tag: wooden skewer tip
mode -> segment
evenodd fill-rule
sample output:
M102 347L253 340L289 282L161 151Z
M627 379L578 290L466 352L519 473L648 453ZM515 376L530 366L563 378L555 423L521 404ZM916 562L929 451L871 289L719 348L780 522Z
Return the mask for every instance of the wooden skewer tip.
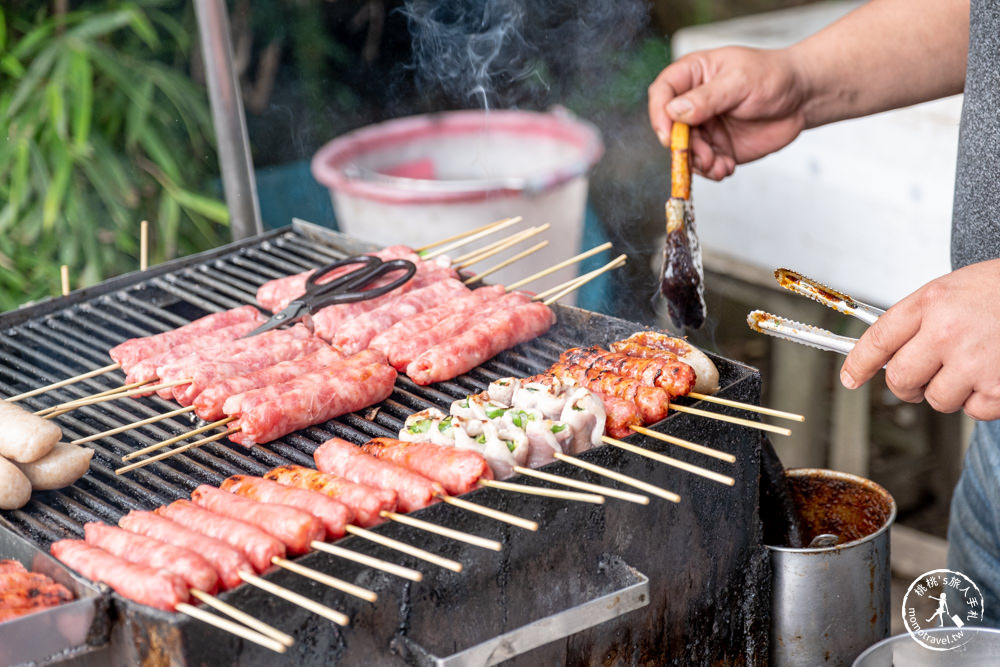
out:
M742 409L753 412L797 422L804 422L805 418L803 415L733 400L695 392L690 392L686 395L691 398Z

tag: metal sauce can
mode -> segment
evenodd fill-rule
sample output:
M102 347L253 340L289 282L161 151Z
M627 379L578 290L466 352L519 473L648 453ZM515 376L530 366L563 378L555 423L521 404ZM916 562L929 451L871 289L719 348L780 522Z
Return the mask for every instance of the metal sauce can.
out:
M883 487L859 476L828 470L803 468L786 470L789 491L802 519L806 548L768 545L772 574L771 664L777 667L807 667L849 665L868 647L888 636L890 628L891 578L889 551L889 528L897 515L895 500Z

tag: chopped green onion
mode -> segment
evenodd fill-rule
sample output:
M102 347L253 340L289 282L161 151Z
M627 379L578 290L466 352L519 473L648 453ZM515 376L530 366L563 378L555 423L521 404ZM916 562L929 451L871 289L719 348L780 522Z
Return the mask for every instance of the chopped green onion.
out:
M419 434L427 433L431 426L433 420L427 419L421 419L408 426L407 429L410 433Z
M485 444L486 442L486 438L485 434L481 434L476 438L476 442L480 444Z
M448 416L440 421L438 426L438 430L443 433L452 429L452 416Z
M563 423L556 423L552 425L551 430L552 433L559 433L567 428L567 424Z
M515 450L516 446L515 442L510 440L506 440L508 441L504 441L509 451L512 452Z
M491 407L487 407L486 412L488 419L495 419L503 415L509 408L492 406Z

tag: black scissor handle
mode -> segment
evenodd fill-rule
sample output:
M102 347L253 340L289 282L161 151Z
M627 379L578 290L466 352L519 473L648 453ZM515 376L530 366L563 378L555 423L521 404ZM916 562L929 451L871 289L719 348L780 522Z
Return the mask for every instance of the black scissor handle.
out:
M307 295L319 293L319 290L336 289L340 287L351 287L350 282L357 277L358 272L370 269L382 263L382 260L377 257L369 255L362 255L338 260L317 269L310 274L306 281L305 290ZM343 266L349 266L354 264L365 265L348 272L326 283L318 284L318 280L332 271Z
M317 271L307 279L306 290L311 312L326 306L354 302L374 298L385 294L410 280L416 272L416 265L408 260L396 259L384 262L375 257L357 257L337 261ZM315 281L334 268L354 263L366 265L326 283L317 285ZM388 283L369 289L361 289L387 274L400 270L404 273Z

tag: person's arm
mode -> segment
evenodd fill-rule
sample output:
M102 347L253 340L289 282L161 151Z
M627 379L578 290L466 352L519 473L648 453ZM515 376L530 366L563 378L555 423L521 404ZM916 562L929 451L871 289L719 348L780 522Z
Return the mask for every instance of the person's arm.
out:
M728 47L689 54L666 67L649 88L649 120L661 143L667 146L673 119L694 125L691 143L694 169L703 175L718 180L730 174L737 165L762 157L790 143L803 129L959 92L963 84L968 45L969 0L873 0L812 36L786 49L768 50Z
M805 40L789 48L790 59L799 71L798 77L806 88L804 92L806 127L813 127L835 121L906 106L962 92L968 51L970 1L966 0L873 0Z

